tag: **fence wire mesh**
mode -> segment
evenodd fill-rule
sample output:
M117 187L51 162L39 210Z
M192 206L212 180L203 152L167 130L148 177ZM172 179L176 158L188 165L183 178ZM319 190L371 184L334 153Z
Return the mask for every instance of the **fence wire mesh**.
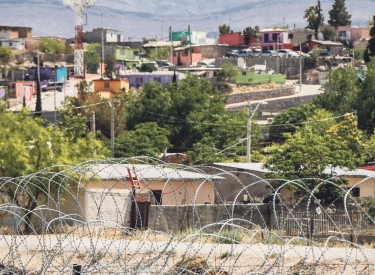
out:
M0 274L292 274L375 274L375 257L373 237L374 221L359 202L351 196L353 189L343 189L340 205L322 205L314 196L314 190L306 190L305 197L290 204L280 195L282 188L273 189L268 181L253 173L238 169L230 171L211 166L187 166L164 163L154 158L134 158L91 161L72 167L52 167L28 176L13 178L0 178L0 257ZM365 178L352 188L356 188L374 179ZM259 195L272 191L273 196Z

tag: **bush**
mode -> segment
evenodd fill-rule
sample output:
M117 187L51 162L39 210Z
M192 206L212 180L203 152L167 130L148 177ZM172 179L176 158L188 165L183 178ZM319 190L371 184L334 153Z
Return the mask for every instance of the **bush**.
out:
M215 243L227 244L231 244L232 242L237 244L241 242L243 238L243 234L240 232L236 230L225 229L221 231L219 236L215 238Z
M223 81L232 81L236 77L239 72L239 71L237 68L237 66L231 63L227 63L222 65L221 69L218 73L218 80Z
M46 52L56 54L61 54L65 53L65 44L61 41L57 39L53 38L42 38L40 41L39 46L39 50L42 52Z
M12 57L12 50L10 48L6 47L4 47L0 46L0 60L3 60L5 62L9 62Z
M364 49L354 49L354 56L353 56L355 60L363 60L363 57Z

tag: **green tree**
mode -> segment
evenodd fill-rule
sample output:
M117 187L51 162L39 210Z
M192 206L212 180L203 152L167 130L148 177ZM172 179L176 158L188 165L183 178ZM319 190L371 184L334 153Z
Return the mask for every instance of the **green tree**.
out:
M266 160L264 165L270 172L266 173L265 177L269 179L276 179L272 181L274 189L286 183L285 189L293 190L295 198L299 199L305 195L309 195L309 191L316 189L313 193L316 198L321 200L323 204L333 203L340 195L340 188L337 188L333 183L340 185L346 183L345 181L333 178L336 177L335 168L345 168L351 170L356 169L357 159L347 145L347 143L329 134L322 135L315 133L313 127L307 126L292 134L286 134L287 139L284 144L278 147L273 151L271 156Z
M100 54L93 52L86 51L85 53L84 51L84 63L85 63L87 68L87 72L91 74L97 74L100 64L101 58Z
M224 24L223 25L219 25L218 29L220 34L229 34L231 32L229 24L228 26Z
M337 30L332 26L326 24L322 24L320 27L320 32L322 33L324 40L329 40L334 41L336 36L337 36Z
M8 47L6 47L0 46L0 62L8 63L11 60L12 56L12 50Z
M42 38L39 43L39 50L42 52L46 52L54 54L61 54L65 53L65 46L63 42L55 38Z
M43 175L50 180L39 180L38 177L30 179L31 184L26 186L21 183L22 188L17 188L17 184L3 184L0 188L0 192L6 195L14 201L16 205L20 207L24 213L26 222L24 231L29 232L32 212L37 205L38 199L45 198L47 193L54 197L56 197L64 191L64 186L71 184L67 179L70 177L63 172L63 165L73 165L92 158L100 158L104 157L101 143L93 139L91 135L73 140L69 135L65 135L65 130L59 127L55 128L50 125L46 127L40 118L32 119L24 108L22 113L2 112L0 116L0 149L0 173L2 177L8 177L12 178L29 175L37 172ZM61 173L60 176L49 176L54 173ZM24 195L21 202L20 195ZM79 126L85 128L85 124Z
M315 30L315 39L319 38L318 37L318 32L319 28L324 22L324 18L321 7L320 0L318 0L318 2L316 6L312 5L306 8L304 12L304 16L303 18L307 19L308 26L306 27Z
M281 142L285 140L284 133L292 133L296 132L296 130L305 125L304 123L317 112L317 106L310 104L304 104L297 106L289 109L274 117L273 121L269 128L269 139L272 141L276 141Z
M105 57L104 62L105 66L104 75L109 78L112 79L113 79L113 74L116 70L115 66L117 61L115 57L111 54L107 54Z
M126 136L117 138L115 142L115 157L123 157L142 156L140 155L147 156L158 157L164 150L166 148L171 146L168 139L169 131L161 127L159 127L157 123L153 122L148 122L139 124L135 125L135 130L127 131Z
M243 30L244 40L245 45L250 45L251 38L253 37L257 39L259 38L259 27L257 26L256 25L254 29L251 27L247 27Z
M232 82L235 78L238 75L239 71L236 65L231 63L226 63L222 65L221 70L217 73L218 80L223 81L227 81Z
M340 115L347 113L350 113L354 111L359 90L358 79L357 74L354 68L349 66L343 68L339 68L329 73L328 78L328 82L324 84L324 92L318 95L314 100L314 104L331 112L335 114Z
M151 60L166 60L168 58L168 54L170 50L170 48L168 47L158 47L157 49L153 49L149 52L148 57Z
M374 96L375 78L375 61L367 62L367 71L365 75L365 79L360 88L358 94L356 102L356 108L358 116L358 125L360 129L365 130L369 134L373 134L375 126L375 100Z
M83 99L81 100L86 100L91 92L92 90L92 86L93 82L91 81L89 82L85 80L83 80L79 82L74 86L76 87L78 91L77 93L79 98Z
M312 57L313 62L317 62L318 58L319 60L320 54L320 48L316 46L314 46L312 50L311 59Z
M351 15L346 11L345 0L335 0L332 6L332 9L328 12L329 14L330 19L328 20L328 24L329 24L337 29L338 26L350 26L351 24Z
M373 26L370 30L370 36L371 38L369 40L365 50L363 54L363 58L366 63L368 63L370 62L372 57L375 56L375 15L373 18L373 22L374 20Z
M149 72L151 73L152 71L156 71L157 69L153 63L144 63L140 66L139 71L142 72Z

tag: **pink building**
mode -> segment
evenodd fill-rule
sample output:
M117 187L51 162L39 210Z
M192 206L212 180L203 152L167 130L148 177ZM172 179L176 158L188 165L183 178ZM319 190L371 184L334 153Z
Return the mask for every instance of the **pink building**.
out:
M288 35L288 30L282 29L264 29L260 30L260 41L257 45L261 47L262 51L270 50L285 49L293 49L293 45L294 46L291 42L291 40Z
M20 98L21 96L21 90L23 86L31 87L33 96L34 95L36 95L36 85L34 81L10 81L9 84L9 93L11 97L16 98Z
M229 46L240 46L245 45L245 44L244 35L239 32L232 32L234 33L225 34L221 34L219 37L219 44L226 44ZM249 44L245 46L248 46L252 45L257 42L255 37L251 37Z
M359 40L363 38L369 39L370 37L370 27L368 26L338 26L337 33L338 31L338 40L343 41L349 41L353 39L355 40Z
M185 47L179 47L174 49L173 59L172 63L178 66L189 66L195 64L200 61L202 61L202 55L201 51L200 46L187 46ZM168 60L171 63L171 59L169 55Z

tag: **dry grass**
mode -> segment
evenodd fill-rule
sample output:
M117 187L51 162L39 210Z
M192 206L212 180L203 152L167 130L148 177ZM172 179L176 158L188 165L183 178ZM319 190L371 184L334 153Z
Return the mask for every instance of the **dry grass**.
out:
M230 84L232 92L228 94L234 94L250 92L258 92L264 90L269 90L286 87L286 85L285 84L267 83L263 83L265 84L261 84L250 86L243 86L234 84Z

